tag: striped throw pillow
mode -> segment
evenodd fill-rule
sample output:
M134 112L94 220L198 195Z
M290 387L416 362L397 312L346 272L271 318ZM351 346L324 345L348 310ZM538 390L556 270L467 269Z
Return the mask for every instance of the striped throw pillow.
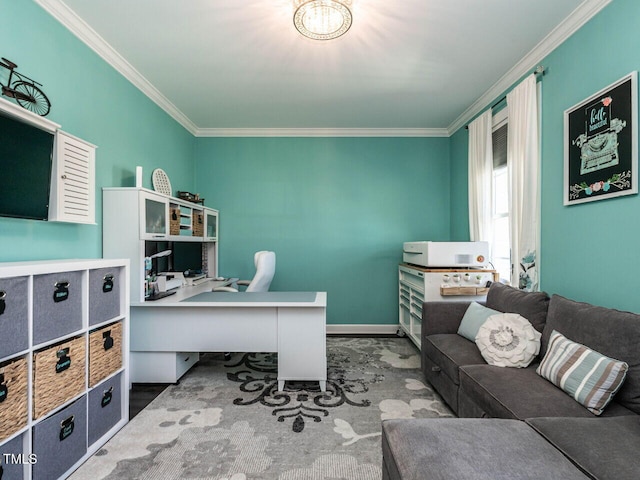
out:
M554 330L551 335L547 352L536 371L538 374L563 390L595 415L600 415L623 383L628 369L628 364L605 356L571 340Z

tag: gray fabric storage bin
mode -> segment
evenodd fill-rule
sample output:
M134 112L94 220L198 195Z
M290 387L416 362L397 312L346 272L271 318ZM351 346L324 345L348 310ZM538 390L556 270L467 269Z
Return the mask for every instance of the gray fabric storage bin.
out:
M120 299L120 287L122 280L123 270L119 267L112 268L102 268L89 271L89 324L93 325L114 319L119 316L121 312ZM108 281L107 276L112 276L111 282Z
M23 436L21 435L0 446L0 461L2 468L2 472L1 479L19 480L24 478L24 465L21 463L6 462L4 455L7 454L18 455L24 453L23 446Z
M86 413L87 405L87 399L85 395L59 412L45 419L33 427L33 453L37 455L38 462L32 466L32 474L33 480L48 480L59 478L87 453L87 417ZM62 440L61 439L65 423L73 416L73 431Z
M33 344L37 345L82 329L82 271L39 275L33 277L34 286L33 301ZM65 296L64 292L55 286L68 281L68 295ZM54 296L59 300L54 302Z
M28 277L14 277L12 278L0 278L0 358L7 357L13 354L28 349Z
M89 405L88 410L89 414L88 431L89 446L99 439L121 420L122 416L122 410L121 401L122 389L121 372L115 376L108 379L95 387L89 392L88 397Z

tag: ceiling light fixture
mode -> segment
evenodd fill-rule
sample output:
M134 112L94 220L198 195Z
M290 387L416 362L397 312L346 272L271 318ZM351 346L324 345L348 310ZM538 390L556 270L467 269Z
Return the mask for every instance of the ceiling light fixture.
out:
M349 0L295 0L293 4L297 7L294 14L294 24L296 28L302 35L315 40L329 40L342 36L348 31L352 24L352 15L349 7L353 1Z

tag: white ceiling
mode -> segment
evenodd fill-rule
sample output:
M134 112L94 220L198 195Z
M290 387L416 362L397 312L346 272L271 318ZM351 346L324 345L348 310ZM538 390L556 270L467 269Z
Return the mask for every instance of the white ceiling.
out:
M548 52L610 1L601 0L353 0L353 25L344 37L328 41L313 41L301 36L292 25L293 0L40 0L36 0L195 135L236 135L283 131L331 132L384 131L410 135L446 135L462 125L544 57Z

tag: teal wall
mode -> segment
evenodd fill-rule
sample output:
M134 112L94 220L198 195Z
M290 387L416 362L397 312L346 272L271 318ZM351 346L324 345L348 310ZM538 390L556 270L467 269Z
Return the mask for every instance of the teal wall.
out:
M640 196L635 195L570 206L563 206L563 125L564 111L629 73L640 69L640 30L636 27L640 15L640 3L636 0L615 0L541 62L548 70L542 81L542 177L540 277L542 289L578 300L640 313L640 298L633 293L640 267L640 251L637 240L640 236ZM466 171L468 131L460 128L451 138L452 166L452 184L462 180ZM468 205L452 201L452 238L463 241L469 230L461 222L467 218Z
M194 137L36 4L29 0L0 0L0 55L17 63L20 71L42 83L44 89L52 104L52 109L47 118L61 125L62 129L98 146L96 161L96 208L97 226L77 225L19 219L0 218L0 261L13 261L70 258L101 258L102 246L101 211L101 187L106 186L134 186L135 165L144 166L145 186L151 187L150 175L154 168L162 168L168 173L174 188L187 190L193 186L193 159ZM6 81L5 70L1 69L2 81Z
M615 0L543 61L549 71L542 83L542 187L541 283L544 289L577 299L612 307L640 312L640 297L634 293L640 267L640 249L638 245L640 234L640 196L635 195L563 207L563 111L569 108L632 71L640 70L640 31L637 26L640 15L640 3L636 0Z
M449 140L445 138L200 138L196 145L196 190L206 198L206 204L220 209L220 232L219 271L220 275L250 278L253 274L253 252L264 249L274 250L277 255L276 275L271 288L277 290L315 290L328 292L328 323L367 324L397 324L397 266L401 259L402 242L421 239L447 240L449 236Z
M450 148L451 190L451 241L469 241L468 196L468 131L463 128L454 133L450 138Z
M149 187L151 170L162 167L168 173L175 190L198 191L221 213L220 274L251 276L253 251L269 247L278 253L278 268L273 288L325 290L329 292L329 323L387 324L396 322L396 272L401 242L414 239L467 240L467 130L461 129L448 138L195 138L31 0L0 0L0 54L20 64L19 70L42 82L53 104L50 119L61 124L63 129L97 145L97 227L0 218L0 261L101 256L101 187L106 186L132 186L136 164L144 167L144 185ZM548 73L542 81L542 211L541 286L549 292L604 305L640 312L640 299L627 293L634 286L639 257L636 239L640 234L640 197L636 195L568 207L562 205L563 163L563 111L640 66L640 33L636 24L640 14L640 3L635 0L615 0L543 61ZM25 35L25 18L30 30Z

